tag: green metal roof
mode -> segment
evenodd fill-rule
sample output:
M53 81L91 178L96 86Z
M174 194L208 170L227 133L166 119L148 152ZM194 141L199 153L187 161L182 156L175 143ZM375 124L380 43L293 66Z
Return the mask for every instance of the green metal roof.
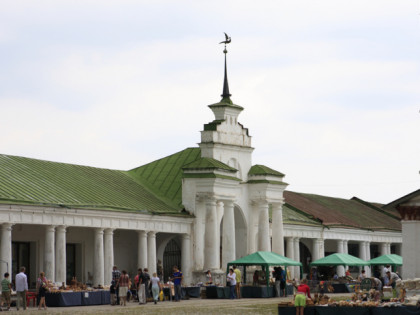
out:
M261 175L269 175L277 177L284 177L285 175L275 170L263 165L258 165L258 164L251 167L248 173L248 175L252 176Z
M182 167L183 170L205 170L209 169L216 170L222 170L232 172L237 172L237 169L234 168L227 165L222 162L212 158L202 157Z
M128 172L40 160L16 156L0 155L0 203L13 204L28 204L95 209L107 209L162 214L180 214L180 209L167 202L152 191L131 177Z
M184 150L169 156L131 170L128 173L131 177L148 189L163 200L164 200L180 210L183 208L182 201L182 178L183 172L181 168L201 158L201 148L188 148Z
M282 214L283 212L283 223L286 224L295 225L316 226L322 226L322 223L318 220L313 217L294 208L287 204L284 204Z
M285 191L284 196L286 204L307 214L320 221L323 225L331 227L358 228L372 230L388 230L401 231L401 223L399 219L375 207L372 207L353 199L353 200L310 194L298 193L289 191Z

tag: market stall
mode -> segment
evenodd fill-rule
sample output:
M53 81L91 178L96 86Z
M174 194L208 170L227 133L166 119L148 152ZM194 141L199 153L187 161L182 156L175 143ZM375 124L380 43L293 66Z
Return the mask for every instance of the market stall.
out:
M259 251L231 262L227 263L227 270L229 270L230 266L235 265L244 267L244 283L246 283L246 270L247 266L260 266L264 270L265 276L265 287L243 286L242 289L242 297L247 298L260 297L274 297L273 289L270 285L269 281L270 277L270 273L269 266L281 266L285 267L292 266L299 266L302 273L302 264L284 256L277 254L273 252L269 252ZM286 295L290 293L291 288L286 287Z
M46 302L47 306L52 307L59 307L78 306L95 305L110 304L110 292L107 290L101 290L97 291L80 291L76 292L68 291L46 292Z
M394 267L403 265L403 259L401 256L394 254L386 254L388 255L383 255L372 259L367 262L371 265L382 265L387 266L385 265L390 265Z

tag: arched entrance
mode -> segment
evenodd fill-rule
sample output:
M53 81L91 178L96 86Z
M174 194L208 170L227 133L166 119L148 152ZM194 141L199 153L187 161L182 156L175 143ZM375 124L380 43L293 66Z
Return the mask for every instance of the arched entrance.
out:
M174 265L178 266L182 271L181 260L181 250L179 246L176 241L173 239L167 243L163 255L163 267L164 281L166 282L172 274L173 273L172 269Z
M235 232L235 254L236 260L247 255L247 227L245 219L241 209L236 205L234 207L234 225L232 228ZM223 245L223 217L220 224L220 243L221 263L223 262L222 252L223 253L222 247ZM222 265L221 268L224 269L227 267Z
M236 259L238 259L247 255L247 241L248 237L247 232L247 227L246 223L245 218L241 209L237 206L236 205L234 209L235 229L235 237L236 255Z

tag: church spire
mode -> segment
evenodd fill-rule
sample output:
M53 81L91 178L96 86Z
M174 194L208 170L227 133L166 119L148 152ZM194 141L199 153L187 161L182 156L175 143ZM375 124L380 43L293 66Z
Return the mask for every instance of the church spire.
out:
M229 44L231 41L231 37L230 37L225 33L224 32L226 40L221 42L220 43L220 44L224 43L225 45L223 52L225 56L224 78L223 89L223 94L221 95L222 99L221 102L232 104L232 102L230 98L231 95L229 91L228 81L227 74L227 53L226 44Z

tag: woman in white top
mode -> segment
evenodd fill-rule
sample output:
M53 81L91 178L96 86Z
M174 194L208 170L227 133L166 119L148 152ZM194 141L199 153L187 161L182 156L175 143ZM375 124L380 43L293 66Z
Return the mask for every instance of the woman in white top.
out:
M156 303L157 305L158 298L159 300L159 295L161 287L160 279L157 277L157 273L153 273L153 275L150 281L151 281L152 289L152 293L155 305Z
M230 297L231 299L235 299L236 297L235 293L236 281L236 275L234 272L233 268L231 268L229 269L229 273L227 276L227 281L229 282L230 290Z

